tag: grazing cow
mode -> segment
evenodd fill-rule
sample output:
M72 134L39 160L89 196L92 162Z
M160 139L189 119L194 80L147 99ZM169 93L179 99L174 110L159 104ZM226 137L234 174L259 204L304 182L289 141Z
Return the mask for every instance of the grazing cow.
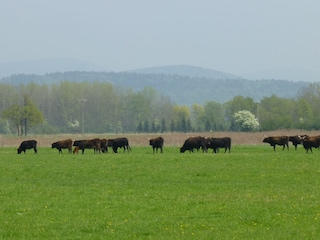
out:
M311 153L313 152L312 149L313 148L319 148L320 146L320 136L306 136L308 137L303 137L301 138L303 142L303 145L306 150L307 154L310 149Z
M159 147L162 154L163 152L163 147L164 139L162 137L158 137L156 138L150 139L149 141L149 145L151 145L153 149L153 153L155 153L155 150L158 154L158 151Z
M35 140L28 140L21 142L21 143L18 149L17 148L17 153L20 154L21 154L21 152L27 153L26 152L27 149L32 149L32 148L34 149L34 153L37 153L37 141Z
M287 136L276 136L272 137L267 137L263 139L264 144L265 143L269 143L271 147L272 145L274 149L275 152L275 149L276 145L277 145L283 146L283 150L284 150L286 145L288 150L289 150L289 146L288 141L289 143L289 137Z
M117 153L117 149L123 147L124 149L124 153L127 149L127 152L132 151L129 145L128 140L128 139L124 137L122 138L108 139L108 147L112 147L114 153Z
M90 140L78 140L74 141L73 147L74 146L79 148L79 150L82 150L82 154L84 154L84 150L87 149L94 149L94 153L98 152L99 151L100 153L100 142L102 142L98 139L94 139ZM78 151L77 149L76 154ZM74 152L75 154L75 151Z
M206 143L206 141L204 137L199 136L197 137L190 137L187 139L185 141L183 145L180 149L180 153L184 153L187 150L189 150L189 152L195 152L193 151L195 148L198 149L201 147L203 151L207 152Z
M52 143L52 148L57 148L62 155L62 149L68 149L68 153L72 153L72 145L73 141L70 139L65 139L67 140L63 140Z
M217 138L211 137L213 138L207 138L206 141L207 144L206 145L207 148L212 148L214 153L217 153L219 150L219 148L225 148L225 154L227 150L228 150L230 154L231 148L231 138L229 137Z

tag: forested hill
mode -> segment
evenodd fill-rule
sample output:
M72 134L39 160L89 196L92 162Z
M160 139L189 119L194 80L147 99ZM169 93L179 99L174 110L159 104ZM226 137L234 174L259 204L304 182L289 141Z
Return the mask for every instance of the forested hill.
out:
M150 87L155 89L163 95L168 96L174 102L180 105L191 105L195 103L202 105L208 101L214 101L222 103L232 100L236 96L251 97L256 101L274 94L279 97L290 98L296 97L299 90L311 84L307 82L296 82L285 80L255 80L255 81L236 78L234 79L216 79L201 77L191 77L179 75L161 74L150 74L127 72L90 72L74 71L72 72L54 73L43 75L14 75L0 79L0 83L21 84L35 83L42 84L53 84L62 81L81 82L85 81L90 82L98 81L111 83L115 86L120 86L123 88L131 88L135 91L139 91L146 87Z
M193 66L187 65L174 65L170 66L150 67L130 71L130 72L148 74L155 74L176 75L185 76L189 77L196 78L202 77L200 78L219 79L238 79L242 78L234 75L224 72L218 71L211 69Z

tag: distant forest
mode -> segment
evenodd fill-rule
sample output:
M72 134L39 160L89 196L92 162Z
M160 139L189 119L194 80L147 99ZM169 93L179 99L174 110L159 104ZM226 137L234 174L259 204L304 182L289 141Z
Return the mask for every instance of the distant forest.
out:
M285 98L291 98L296 97L300 89L309 85L309 82L296 82L285 80L257 80L255 81L237 78L230 79L226 78L221 79L217 78L192 77L168 74L147 74L127 72L83 72L77 71L75 72L54 73L43 75L14 75L1 79L0 83L7 83L15 85L34 83L39 84L56 84L62 81L78 82L87 82L92 83L97 81L111 84L125 88L129 88L136 92L142 90L146 87L152 88L164 96L169 97L172 102L176 104L183 105L192 106L192 104L204 104L209 101L224 103L231 100L236 96L250 97L257 101L269 96L274 95Z
M17 81L8 83L8 78L0 84L0 134L14 134L26 132L22 130L25 125L29 133L44 134L67 133L113 133L136 132L155 132L178 131L184 132L201 131L241 131L234 118L234 114L243 110L251 112L257 119L260 125L259 130L264 131L283 129L297 129L316 130L320 129L320 108L320 84L313 83L301 86L292 97L284 97L273 93L258 100L239 92L228 101L221 103L213 97L200 104L193 100L194 95L203 95L199 89L196 81L178 76L167 76L172 82L164 80L167 84L165 94L155 87L140 85L141 89L130 87L127 81L127 74L122 73L97 74L94 81L87 77L86 81L75 80L77 74L83 76L90 73L75 72L69 74L75 78L59 81L51 76L60 76L60 78L67 78L68 74L59 73L40 76L21 75L11 77ZM231 91L242 86L246 81L235 81L224 80L219 83ZM176 87L176 94L186 99L191 99L189 103L178 104L172 100L169 93ZM98 76L114 76L122 83L118 85L98 78ZM186 92L191 81L194 87L194 93L188 96ZM266 92L267 81L261 81L260 89ZM284 81L277 83L287 83L286 88L283 84L283 91L290 89L291 83ZM165 84L158 77L156 83L162 88ZM140 82L138 76L144 76L136 74L137 78L131 80L131 84ZM181 79L187 80L177 84L171 79ZM212 81L204 78L202 82L212 83ZM203 86L203 92L207 90Z

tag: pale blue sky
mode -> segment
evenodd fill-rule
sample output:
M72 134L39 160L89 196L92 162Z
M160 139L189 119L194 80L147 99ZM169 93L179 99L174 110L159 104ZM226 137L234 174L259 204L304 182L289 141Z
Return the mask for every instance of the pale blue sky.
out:
M121 71L156 66L185 64L204 67L239 75L271 69L289 69L296 68L316 72L320 75L320 0L314 0L213 0L78 0L6 0L0 2L0 26L1 32L0 63L24 60L34 60L56 58L69 58L83 60L99 65L108 70Z

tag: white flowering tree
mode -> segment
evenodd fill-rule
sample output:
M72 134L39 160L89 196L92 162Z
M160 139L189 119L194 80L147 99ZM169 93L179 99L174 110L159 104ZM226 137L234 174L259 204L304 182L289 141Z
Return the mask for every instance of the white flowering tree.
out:
M258 130L259 124L258 120L250 111L244 110L242 110L235 113L234 114L234 118L236 123L239 124L241 131L250 132L252 132Z

